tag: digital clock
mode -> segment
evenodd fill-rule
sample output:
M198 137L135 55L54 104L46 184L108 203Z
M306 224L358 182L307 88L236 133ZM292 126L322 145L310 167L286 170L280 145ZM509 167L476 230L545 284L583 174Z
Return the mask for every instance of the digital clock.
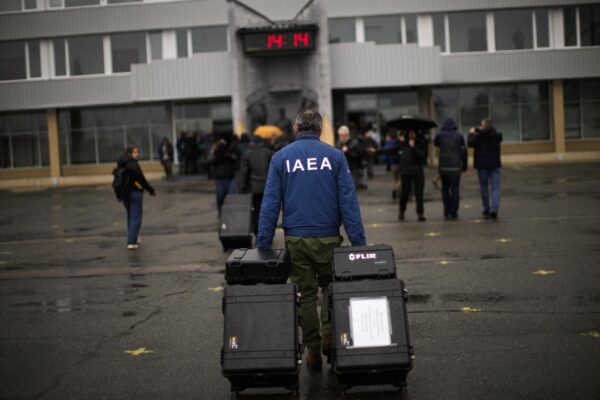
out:
M245 52L251 54L265 55L283 53L291 53L309 51L315 50L316 44L316 33L317 29L316 25L306 25L304 26L298 26L282 28L271 28L243 29L239 31L242 36L243 47Z

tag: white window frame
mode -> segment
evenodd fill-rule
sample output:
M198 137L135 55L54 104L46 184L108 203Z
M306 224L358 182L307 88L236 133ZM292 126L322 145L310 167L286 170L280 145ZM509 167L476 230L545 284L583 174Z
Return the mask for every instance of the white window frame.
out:
M187 36L187 47L188 51L187 58L191 58L193 54L192 35L191 28L187 28L186 30Z
M407 44L407 40L406 25L405 16L403 15L401 15L400 32L401 30L401 44Z
M364 18L360 17L355 19L355 38L357 43L365 43L365 31Z
M581 46L581 31L580 12L580 8L576 7L575 15L576 17L576 46L574 47L580 48Z
M494 12L486 12L486 28L487 52L494 53L496 52L495 33L495 21Z
M112 46L111 39L110 35L103 35L102 38L103 47L104 71L104 75L113 75L112 56Z
M445 54L449 54L451 53L450 44L450 37L449 20L449 16L448 14L444 14L444 19L445 47L445 51L441 53Z

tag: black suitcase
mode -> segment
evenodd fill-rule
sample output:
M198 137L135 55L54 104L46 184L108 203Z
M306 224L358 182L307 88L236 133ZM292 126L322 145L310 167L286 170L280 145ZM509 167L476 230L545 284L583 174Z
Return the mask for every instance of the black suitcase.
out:
M347 247L338 247L333 249L333 260L332 264L334 281L345 281L365 279L389 279L396 278L396 271L394 253L391 246L382 244Z
M243 205L247 206L252 207L252 194L230 194L226 196L224 201L224 205Z
M222 207L221 217L219 229L219 238L224 250L236 248L251 248L253 244L252 235L252 209L250 205L230 204Z
M231 383L232 398L245 388L284 387L297 394L299 384L299 376L302 353L302 346L300 341L298 308L299 304L298 290L296 284L278 284L249 286L237 285L226 287L223 300L224 328L224 342L221 354L222 373Z
M290 263L288 254L285 249L272 249L268 250L250 249L243 248L234 250L226 261L225 279L229 285L238 284L277 283L281 284L286 282L290 273Z
M329 287L330 294L329 307L333 329L333 343L329 359L337 376L339 385L343 391L353 386L381 384L389 384L399 387L404 387L407 373L411 370L414 357L409 337L406 307L407 293L401 280L391 279L389 280L367 280L352 282L332 282ZM389 344L361 347L365 343L357 343L358 338L353 337L350 306L351 300L356 301L373 300L386 302L386 297L389 311ZM358 324L354 327L364 339L365 331L370 334L365 326L369 326L380 331L385 325L381 315L380 310L374 313L370 308L366 317L364 313L354 317L358 322L375 321L375 323Z

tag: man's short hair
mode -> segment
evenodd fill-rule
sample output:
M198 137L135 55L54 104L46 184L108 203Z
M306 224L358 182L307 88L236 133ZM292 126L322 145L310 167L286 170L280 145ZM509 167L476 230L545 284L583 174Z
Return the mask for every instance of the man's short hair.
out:
M315 110L309 109L305 109L300 111L296 117L295 122L298 132L305 131L312 131L320 135L322 128L322 116Z
M349 126L343 125L339 127L337 132L338 132L339 135L341 132L345 132L349 134L350 132L349 128L347 127Z

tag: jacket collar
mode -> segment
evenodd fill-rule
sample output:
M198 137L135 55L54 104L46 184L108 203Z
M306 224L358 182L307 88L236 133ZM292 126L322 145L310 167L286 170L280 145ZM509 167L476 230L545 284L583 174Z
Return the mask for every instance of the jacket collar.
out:
M300 131L296 136L296 140L310 139L314 140L318 140L321 138L315 132L311 131Z

